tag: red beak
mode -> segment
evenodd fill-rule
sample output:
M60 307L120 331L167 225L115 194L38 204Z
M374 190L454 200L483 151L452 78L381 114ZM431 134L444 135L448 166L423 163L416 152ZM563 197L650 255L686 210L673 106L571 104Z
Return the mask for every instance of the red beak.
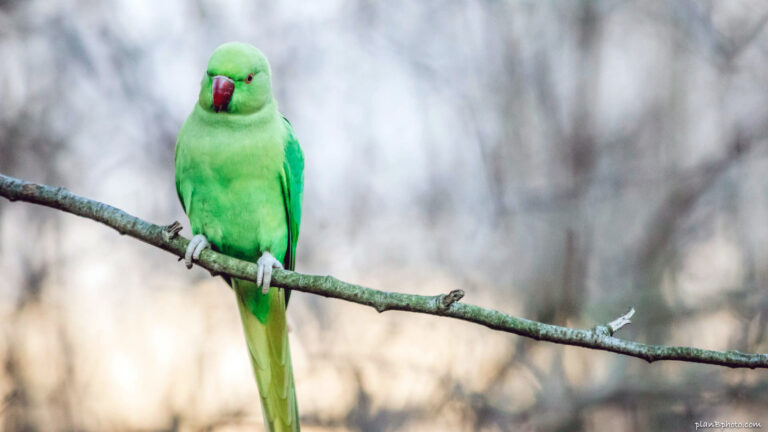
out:
M216 112L226 110L234 91L234 81L226 76L218 75L213 78L212 87L213 107Z

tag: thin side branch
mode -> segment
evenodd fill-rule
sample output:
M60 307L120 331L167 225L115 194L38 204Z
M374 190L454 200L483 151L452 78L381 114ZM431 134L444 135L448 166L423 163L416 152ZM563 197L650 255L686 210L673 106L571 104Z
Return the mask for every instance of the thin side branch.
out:
M619 329L628 323L634 310L607 324L590 329L575 329L542 323L512 316L498 311L460 302L465 293L460 290L434 296L426 296L382 291L340 281L331 276L316 276L275 269L272 280L274 286L340 299L372 307L381 312L393 310L421 313L454 318L482 325L492 329L507 332L534 339L607 351L640 358L649 362L669 360L703 363L738 368L768 368L768 354L748 354L736 351L721 352L696 348L650 345L620 339L612 336ZM180 225L176 222L167 226L159 226L140 219L112 206L76 195L64 189L27 182L0 174L0 195L12 201L20 200L54 208L103 223L119 232L183 257L189 240L179 235ZM255 281L257 272L256 264L230 257L205 249L197 263L213 274L225 274L237 278Z
M611 335L615 334L618 330L627 325L631 323L631 318L635 313L635 309L630 307L630 310L625 314L619 317L615 320L607 324L611 331Z

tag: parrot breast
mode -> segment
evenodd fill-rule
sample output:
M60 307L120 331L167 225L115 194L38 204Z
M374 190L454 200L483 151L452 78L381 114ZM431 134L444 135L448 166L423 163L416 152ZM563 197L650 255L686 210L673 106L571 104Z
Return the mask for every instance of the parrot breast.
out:
M268 122L245 122L228 114L212 114L197 107L180 131L176 164L180 195L184 204L194 232L205 235L214 247L226 254L254 262L265 251L272 253L276 259L283 261L288 244L288 228L280 177L284 158L283 142L284 129L278 121L275 128ZM221 120L209 117L218 116Z

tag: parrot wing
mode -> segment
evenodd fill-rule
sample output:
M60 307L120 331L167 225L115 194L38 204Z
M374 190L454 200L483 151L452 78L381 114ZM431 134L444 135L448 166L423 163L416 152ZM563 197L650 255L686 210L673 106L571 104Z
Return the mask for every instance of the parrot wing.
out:
M288 120L283 117L288 133L284 148L285 152L281 181L288 226L288 248L285 254L284 267L289 270L295 270L295 259L301 219L304 178L304 159L303 152ZM286 307L290 294L290 290L286 290Z
M178 197L183 209L183 210L186 215L186 205L183 198L181 191L180 184L181 181L178 170L176 170L175 177L175 184ZM178 138L175 146L174 163L176 165L178 159L178 155L180 146L179 138Z

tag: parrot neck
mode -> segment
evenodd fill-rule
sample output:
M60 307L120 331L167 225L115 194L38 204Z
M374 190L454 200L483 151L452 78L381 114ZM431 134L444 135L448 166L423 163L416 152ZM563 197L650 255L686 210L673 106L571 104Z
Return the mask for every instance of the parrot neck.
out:
M257 111L252 113L246 114L218 113L206 110L199 104L195 104L193 115L202 122L214 125L235 127L239 125L250 126L272 122L281 117L277 109L277 103L272 99L265 104Z

